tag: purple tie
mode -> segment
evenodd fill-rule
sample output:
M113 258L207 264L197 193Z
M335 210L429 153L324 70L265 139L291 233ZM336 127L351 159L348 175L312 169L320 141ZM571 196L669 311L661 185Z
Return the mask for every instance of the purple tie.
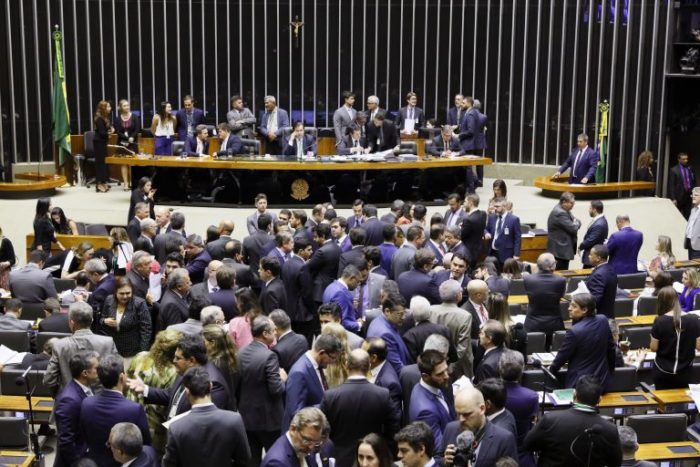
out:
M689 169L685 166L681 166L681 169L683 174L683 178L684 188L687 191L691 190L690 189L690 184Z

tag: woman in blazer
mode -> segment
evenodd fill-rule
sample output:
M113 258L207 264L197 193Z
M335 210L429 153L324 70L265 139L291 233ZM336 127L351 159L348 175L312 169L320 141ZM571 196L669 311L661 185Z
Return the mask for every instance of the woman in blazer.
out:
M138 353L149 349L151 334L151 317L145 300L133 295L133 287L128 279L124 276L116 279L115 293L106 298L102 311L101 325L106 334L112 337L120 355L127 358L132 357Z

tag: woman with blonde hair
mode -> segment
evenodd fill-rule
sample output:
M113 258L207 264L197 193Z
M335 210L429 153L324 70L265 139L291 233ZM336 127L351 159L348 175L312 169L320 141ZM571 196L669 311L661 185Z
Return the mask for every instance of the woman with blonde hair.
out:
M336 362L328 365L325 370L325 374L329 388L339 386L344 383L348 376L347 367L347 361L350 350L347 338L347 332L340 323L327 323L322 329L321 334L332 335L339 339L341 343L342 349L339 353Z
M695 309L694 305L695 297L700 291L700 274L697 269L689 268L684 271L682 277L681 281L684 287L682 292L679 294L678 298L682 310L686 312Z
M507 297L500 293L493 293L489 295L487 307L489 318L499 321L504 325L506 332L506 338L505 343L508 348L522 353L524 357L527 357L526 349L527 337L527 332L524 328L523 325L512 320L507 299Z
M202 331L208 357L210 362L219 369L227 382L229 387L230 403L229 410L237 411L237 403L235 391L238 386L238 382L239 376L237 350L233 341L223 328L215 324L205 325Z
M140 378L148 387L167 388L172 385L177 376L176 369L172 363L177 345L184 335L180 332L175 330L163 330L156 335L155 341L148 351L141 352L134 356L127 371L127 377L131 379ZM167 431L161 424L168 419L168 406L145 404L142 395L129 390L126 394L128 398L138 402L144 406L150 428L153 448L160 454L164 453L167 436Z
M60 278L65 279L75 279L77 275L84 271L85 264L91 259L93 258L95 251L91 242L83 241L66 252L65 258L61 269Z
M111 249L113 261L112 267L112 271L125 270L134 253L133 246L130 242L126 229L122 227L113 227L109 233L112 245Z
M656 246L657 256L653 258L650 262L648 269L649 274L652 275L660 271L665 271L672 268L676 260L676 259L672 251L672 242L670 237L665 235L659 235Z

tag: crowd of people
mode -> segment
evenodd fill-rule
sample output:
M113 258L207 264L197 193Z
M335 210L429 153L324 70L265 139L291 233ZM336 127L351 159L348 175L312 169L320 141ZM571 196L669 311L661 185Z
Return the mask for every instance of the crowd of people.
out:
M603 420L595 410L616 366L624 365L614 320L619 275L644 269L650 277L650 293L657 297L657 315L648 340L655 357L653 376L656 389L687 387L696 349L700 349L700 326L691 311L700 288L697 270L683 272L683 292L677 293L668 272L676 262L668 236L659 237L654 259L638 263L643 236L625 215L616 216L617 231L610 235L602 201L590 201L588 228L579 244L578 233L585 221L573 217L574 194L564 193L549 215L547 250L531 265L520 258L522 231L504 182L498 179L487 207L476 194L448 196L446 211L426 220L426 206L396 200L380 219L375 206L356 200L351 217L340 217L329 203L313 206L309 216L304 209L270 211L265 194L259 194L244 227L224 218L203 236L187 231L184 213L153 204L151 181L143 178L133 192L127 227L111 229L111 249L96 249L87 242L50 256L57 233L72 233L76 224L46 198L37 201L34 244L27 265L8 274L11 295L0 318L0 330L34 331L21 317L25 304L45 303L46 312L38 330L69 333L73 337L53 340L35 354L46 368L44 383L56 393L55 416L58 439L56 465L111 465L205 465L322 466L332 457L338 466L389 466L398 458L404 466L457 465L572 465L590 455L591 465L618 465L633 458L637 445L634 432ZM537 394L519 383L527 361L527 332L543 332L550 346L555 332L566 330L560 307L567 280L556 273L580 252L593 271L585 280L587 293L573 294L567 309L572 322L549 370L576 393L572 409L540 415ZM519 281L529 299L524 321L512 317L507 297ZM693 257L700 187L693 190L686 245ZM11 242L5 238L0 245L0 268L9 269L15 261ZM53 278L74 279L74 289L57 294ZM598 424L594 450L578 435Z

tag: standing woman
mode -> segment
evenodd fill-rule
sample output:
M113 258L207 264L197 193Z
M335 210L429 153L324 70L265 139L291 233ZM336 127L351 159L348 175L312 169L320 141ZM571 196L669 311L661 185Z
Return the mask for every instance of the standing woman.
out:
M175 131L176 118L172 113L172 107L169 102L163 101L160 106L160 110L154 115L151 126L151 131L155 138L155 155L171 155L173 138Z
M0 228L0 288L2 289L9 290L9 276L10 270L16 263L16 258L13 246L10 240L3 235L2 228Z
M233 341L224 329L218 325L214 324L210 324L203 327L202 332L208 356L210 362L220 370L229 386L229 410L237 411L237 401L236 394L239 383L238 361L237 350Z
M130 104L128 100L122 98L118 105L117 117L114 122L114 127L117 134L117 143L134 152L138 153L138 133L141 129L139 119L134 116L130 109ZM128 191L131 184L130 171L129 166L121 165L122 178L124 183L124 191Z
M93 143L93 148L95 161L96 179L96 192L107 192L110 188L108 184L109 176L108 168L105 159L107 155L107 148L109 135L113 133L114 129L111 124L110 115L112 110L111 105L108 101L102 100L98 103L94 119L95 127L95 135Z
M50 217L51 205L51 198L40 198L37 201L33 225L34 233L34 241L31 248L33 250L37 249L45 252L47 256L50 255L51 247L51 243L56 243L62 251L66 249L62 245L56 238L56 234Z
M637 163L636 178L637 181L641 181L654 182L655 179L652 167L653 162L654 162L652 153L649 151L644 151L639 155ZM644 195L649 196L655 196L655 190L648 190L643 192Z
M151 316L145 300L133 295L133 286L126 276L116 278L115 293L106 297L102 311L101 325L106 334L112 337L115 343L118 353L125 358L131 358L140 352L149 350L151 334Z
M696 349L700 349L700 326L696 315L682 313L677 294L673 288L669 286L661 289L658 294L657 309L657 316L651 330L650 350L656 353L652 375L656 390L666 389L687 388L690 382L691 370L695 356Z
M136 204L141 202L149 204L149 217L155 220L154 201L156 190L152 188L152 180L148 177L141 177L138 182L137 187L132 192L131 196L127 222L130 222L134 218L135 214L134 209Z

